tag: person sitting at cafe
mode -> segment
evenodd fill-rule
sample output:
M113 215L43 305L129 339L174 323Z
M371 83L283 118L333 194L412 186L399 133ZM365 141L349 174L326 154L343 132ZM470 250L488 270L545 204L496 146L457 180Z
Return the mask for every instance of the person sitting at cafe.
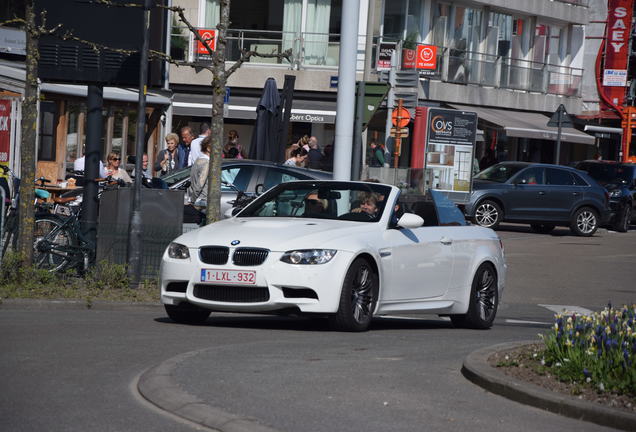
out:
M120 167L121 163L121 158L119 153L115 152L110 152L107 159L106 174L114 179L120 179L127 183L132 183L132 179L124 169Z

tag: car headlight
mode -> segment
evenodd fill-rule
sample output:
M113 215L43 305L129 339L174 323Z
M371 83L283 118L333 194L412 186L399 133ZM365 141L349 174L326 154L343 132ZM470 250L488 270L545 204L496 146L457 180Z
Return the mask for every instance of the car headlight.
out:
M281 258L281 261L291 264L323 264L329 262L335 255L337 251L336 250L314 249L309 250L294 250L285 252Z
M619 190L614 190L609 192L609 197L612 198L619 198L621 195L621 191Z
M189 259L190 255L187 246L177 243L172 242L168 247L168 257L175 259Z

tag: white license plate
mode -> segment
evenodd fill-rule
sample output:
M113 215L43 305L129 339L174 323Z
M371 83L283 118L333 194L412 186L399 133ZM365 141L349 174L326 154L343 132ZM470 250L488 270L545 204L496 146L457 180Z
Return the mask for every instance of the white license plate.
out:
M227 283L228 284L256 284L256 271L245 271L221 269L201 269L201 282Z

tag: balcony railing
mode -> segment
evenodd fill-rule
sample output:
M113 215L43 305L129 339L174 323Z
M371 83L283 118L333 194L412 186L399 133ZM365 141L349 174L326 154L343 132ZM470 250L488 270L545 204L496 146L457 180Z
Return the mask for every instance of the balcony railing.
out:
M474 84L482 86L570 96L579 96L583 69L572 68L476 52L465 51L444 47L438 47L438 66L431 78L451 83L462 84ZM229 29L227 34L226 61L235 61L239 59L242 50L250 50L265 54L278 54L291 48L291 61L274 57L270 58L253 56L249 62L273 65L278 64L296 69L315 68L338 68L340 41L339 34L300 33L260 30ZM192 45L195 41L185 29L180 34L173 29L172 41L173 47L172 56L184 60L195 60ZM174 49L175 45L183 47L181 53Z
M442 81L461 84L475 84L492 87L569 96L579 96L583 69L566 67L475 52L463 51L439 47L437 51L442 53L437 57L441 64L439 77Z

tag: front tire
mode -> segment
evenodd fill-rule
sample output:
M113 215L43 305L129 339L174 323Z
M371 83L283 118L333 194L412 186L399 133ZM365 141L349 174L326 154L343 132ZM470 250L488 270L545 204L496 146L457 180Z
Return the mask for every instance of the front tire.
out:
M209 316L211 311L199 307L189 303L184 302L177 305L164 305L167 314L174 322L182 324L199 325L205 323Z
M503 212L500 206L496 202L489 200L484 200L478 204L475 210L474 217L474 221L479 225L483 227L496 229L503 219Z
M491 327L494 321L498 307L498 280L496 272L491 263L484 263L478 269L473 280L471 288L469 306L466 314L450 316L452 322L455 327L459 327L477 329L487 329Z
M632 208L631 209L632 203L625 203L625 206L621 212L614 225L614 229L619 232L628 232L631 220Z
M332 328L339 331L361 332L367 330L371 322L376 302L378 289L378 275L368 261L359 257L351 265L345 276L341 292L339 307L337 313L329 317Z
M589 207L582 207L575 212L571 221L571 231L578 236L588 237L593 235L598 228L599 222L599 217L596 211Z

